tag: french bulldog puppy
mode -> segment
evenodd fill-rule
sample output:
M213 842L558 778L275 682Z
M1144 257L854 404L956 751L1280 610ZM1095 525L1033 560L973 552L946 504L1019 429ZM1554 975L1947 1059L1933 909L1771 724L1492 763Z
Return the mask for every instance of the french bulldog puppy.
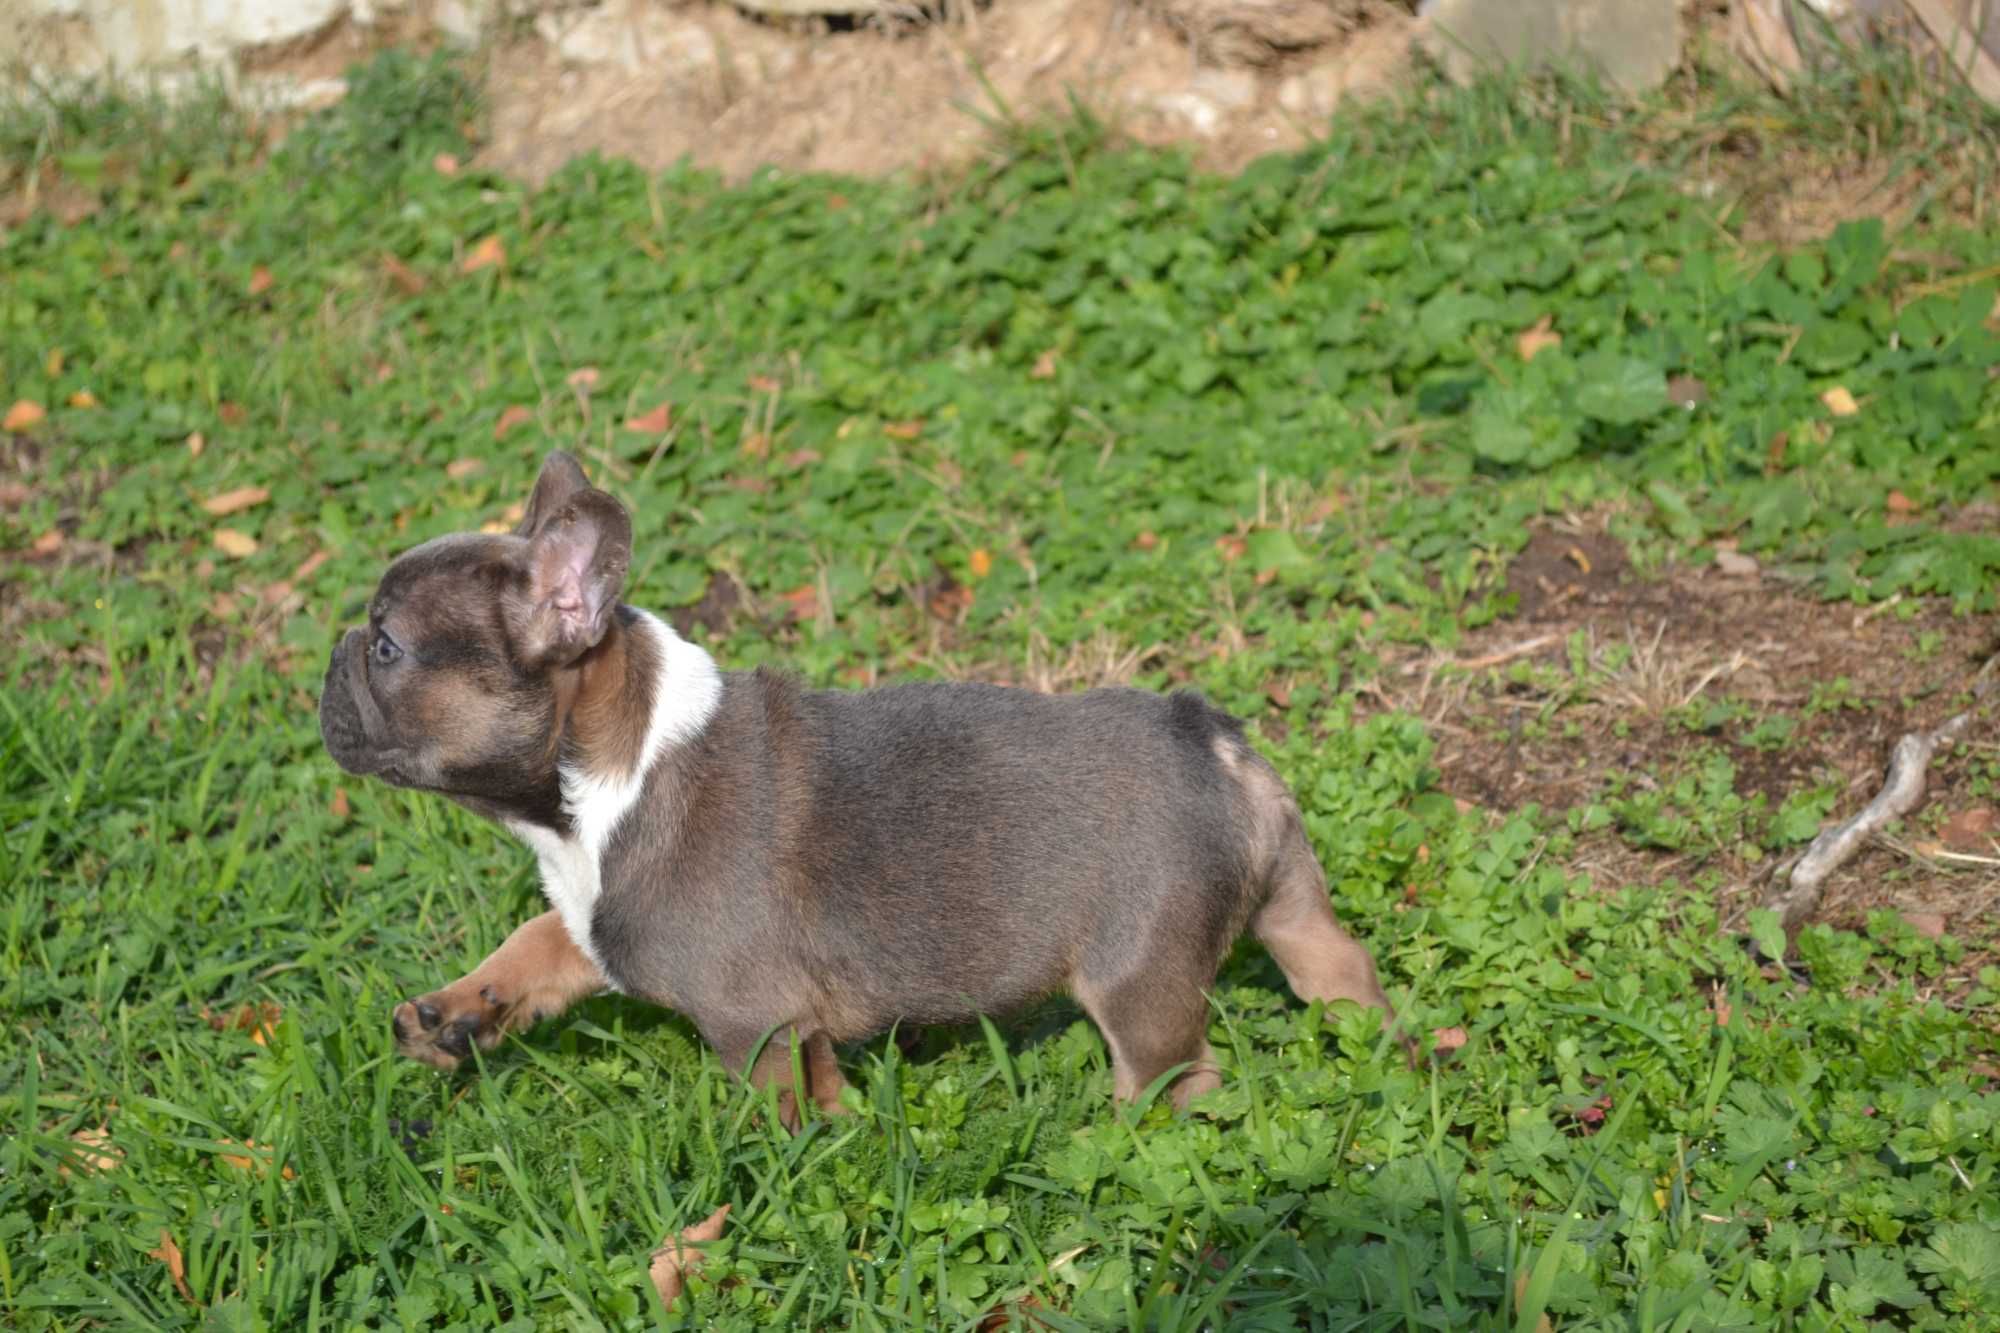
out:
M619 601L632 550L629 514L565 453L547 458L516 533L443 536L400 555L382 577L363 624L347 630L332 653L319 707L323 742L343 770L441 794L504 825L536 852L550 910L526 922L467 977L395 1008L391 1023L401 1053L441 1068L606 988L683 1012L729 1067L775 1089L782 1118L795 1127L801 1097L837 1113L843 1082L832 1045L902 1024L950 1024L1067 991L1099 1026L1110 1048L1116 1096L1130 1101L1176 1065L1175 1105L1218 1086L1206 993L1227 950L1247 924L1302 998L1389 1008L1368 952L1339 927L1292 795L1233 719L1196 696L1104 688L1064 698L978 684L915 684L862 692L813 691L768 670L727 673L658 618Z

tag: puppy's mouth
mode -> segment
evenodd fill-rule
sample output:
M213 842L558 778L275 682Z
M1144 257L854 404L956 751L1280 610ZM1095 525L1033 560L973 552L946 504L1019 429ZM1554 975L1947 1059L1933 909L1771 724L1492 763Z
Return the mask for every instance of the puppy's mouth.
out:
M418 786L416 757L405 747L388 744L370 734L380 730L382 718L372 699L366 697L365 665L355 647L359 631L349 631L333 649L323 683L319 712L321 736L328 753L342 769L357 776L373 776L398 786Z

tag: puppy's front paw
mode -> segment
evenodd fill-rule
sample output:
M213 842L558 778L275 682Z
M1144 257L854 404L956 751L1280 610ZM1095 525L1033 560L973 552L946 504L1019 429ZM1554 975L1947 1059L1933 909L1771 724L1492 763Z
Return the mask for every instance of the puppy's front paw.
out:
M474 1044L490 1050L504 1034L507 1007L487 988L478 989L456 985L396 1006L390 1021L399 1053L442 1070L451 1070L469 1055Z

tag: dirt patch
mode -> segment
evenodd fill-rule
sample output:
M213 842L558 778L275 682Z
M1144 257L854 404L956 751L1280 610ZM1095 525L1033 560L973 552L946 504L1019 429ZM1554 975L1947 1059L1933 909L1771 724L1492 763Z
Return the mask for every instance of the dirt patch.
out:
M1653 579L1635 572L1615 537L1588 526L1538 531L1507 573L1506 587L1518 598L1516 614L1470 633L1451 658L1419 653L1387 667L1382 699L1424 718L1434 735L1443 791L1499 812L1534 804L1558 814L1621 794L1660 790L1719 753L1734 767L1733 794L1761 806L1752 826L1799 793L1832 792L1836 819L1854 813L1878 791L1889 752L1904 733L1936 725L1965 706L1965 689L1997 645L1993 625L1931 601L1862 607L1819 601L1764 573L1731 576L1714 567L1678 566ZM1899 843L1877 843L1830 881L1819 919L1853 926L1875 908L1942 915L1954 928L1980 931L2000 893L2000 866L1948 856L1933 830L1949 817L1993 803L1996 747L1990 727L1978 727L1967 745L1936 764L1927 799ZM1772 858L1745 854L1745 837L1715 847L1663 850L1608 829L1580 839L1574 865L1607 885L1712 876L1735 914L1755 905L1758 881Z
M1538 532L1507 569L1506 591L1516 599L1516 618L1532 623L1542 623L1577 614L1582 608L1614 605L1631 566L1623 546L1607 534L1586 532L1566 533Z
M492 50L487 80L492 136L482 155L483 164L540 181L572 157L593 150L657 169L686 158L737 180L762 167L867 174L959 164L992 147L995 127L1064 109L1072 98L1119 132L1146 143L1185 143L1203 167L1230 171L1267 152L1301 146L1342 98L1394 88L1410 73L1416 21L1409 5L1382 0L1346 0L1324 5L1174 1L1155 8L1113 0L1021 0L1003 6L954 8L937 23L865 24L841 32L818 20L760 21L724 4L614 4L541 16L531 33Z

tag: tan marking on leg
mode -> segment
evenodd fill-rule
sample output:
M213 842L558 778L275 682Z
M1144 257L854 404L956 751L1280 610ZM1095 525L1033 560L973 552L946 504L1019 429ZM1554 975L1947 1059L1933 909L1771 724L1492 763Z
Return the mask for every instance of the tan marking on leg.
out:
M441 1069L451 1069L470 1054L472 1043L489 1050L508 1032L522 1030L607 987L606 979L570 938L557 913L549 911L522 924L470 974L440 990L397 1006L392 1015L392 1026L400 1053Z

